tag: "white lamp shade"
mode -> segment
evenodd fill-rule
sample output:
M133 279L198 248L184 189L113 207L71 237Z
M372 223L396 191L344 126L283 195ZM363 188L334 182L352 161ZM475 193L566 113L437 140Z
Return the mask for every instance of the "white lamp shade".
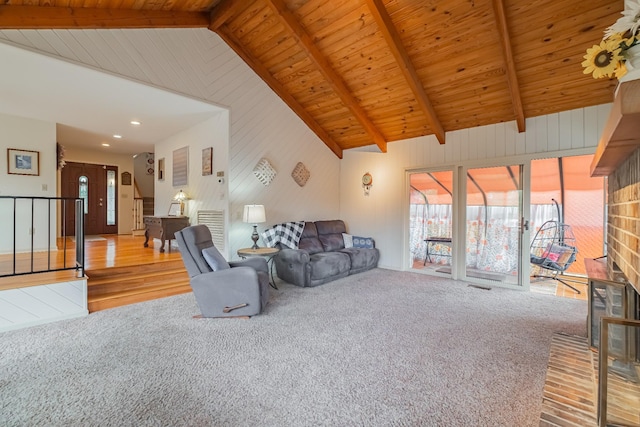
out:
M175 195L174 200L176 200L183 201L187 199L187 197L186 193L181 190Z
M244 207L243 222L248 223L255 224L262 223L266 222L265 210L263 205L245 205Z

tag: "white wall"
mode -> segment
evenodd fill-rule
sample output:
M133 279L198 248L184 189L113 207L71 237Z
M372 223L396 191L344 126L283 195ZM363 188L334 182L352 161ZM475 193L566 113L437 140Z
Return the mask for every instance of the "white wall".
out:
M54 123L0 114L0 196L23 196L56 197L56 127ZM12 148L35 151L39 151L39 176L8 174L7 153L7 148ZM13 200L0 200L0 253L8 253L13 251ZM32 237L29 233L31 226L31 207L20 201L20 210L17 214L16 241L16 247L18 252L30 250ZM34 220L34 250L46 250L48 237L52 239L51 248L55 249L56 216L55 205L52 211L51 235L47 235L48 224L46 216L36 216ZM37 210L44 208L38 205Z
M154 215L159 216L166 216L171 202L178 191L183 190L189 198L185 204L185 215L190 217L190 224L197 224L197 211L202 210L223 210L225 214L225 223L228 224L228 177L229 116L228 112L221 112L202 123L166 139L155 145L155 152L156 164L160 158L165 158L165 176L164 180L158 180L156 174ZM184 185L173 186L173 151L188 146L188 183ZM213 175L202 176L202 149L213 147ZM224 179L221 183L216 175L218 170L224 172ZM219 248L224 254L228 245L223 248Z
M119 197L118 204L118 234L128 234L132 233L133 223L133 211L134 191L133 180L131 185L122 185L121 177L123 172L128 172L133 176L134 168L132 155L116 154L110 153L108 149L102 150L90 150L80 149L76 147L65 147L65 161L70 162L86 163L103 165L118 166L118 193ZM58 184L60 180L58 176Z
M265 204L267 223L259 225L259 230L282 221L332 219L339 217L339 202L340 161L259 77L214 33L206 29L143 29L137 30L0 30L0 37L21 46L92 67L229 108L228 124L229 130L228 163L222 166L214 165L214 171L226 170L229 234L228 256L235 259L237 249L251 245L251 225L242 223L241 214L244 204ZM212 203L214 198L219 197L217 186L207 187L212 177L193 177L189 175L189 190L194 200L206 200ZM272 184L266 188L253 175L253 169L262 157L268 158L278 173ZM312 174L306 187L299 187L290 176L297 162L303 162ZM161 142L155 159L166 157L167 179L171 178L169 149ZM155 196L158 209L162 197L172 196L167 188L160 186L161 195ZM190 162L201 157L190 146ZM191 187L201 178L204 184L202 189ZM187 145L175 140L176 148ZM214 147L214 159L218 163L218 154ZM213 146L216 142L212 140L207 146ZM204 196L197 194L203 189Z
M529 159L550 156L593 153L603 130L611 105L607 104L526 119L526 133L518 133L515 122L502 123L446 133L446 144L440 145L434 136L430 136L389 143L387 154L350 150L345 153L341 166L340 185L340 215L348 224L349 231L354 234L374 237L381 253L380 266L395 269L404 269L405 237L404 225L408 191L405 179L407 169L459 166L489 166L494 161L525 161ZM369 171L373 176L373 185L369 196L364 196L360 177Z

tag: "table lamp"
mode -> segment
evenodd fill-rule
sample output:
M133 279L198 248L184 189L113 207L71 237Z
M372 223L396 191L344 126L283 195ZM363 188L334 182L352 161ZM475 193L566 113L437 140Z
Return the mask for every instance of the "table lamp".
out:
M184 214L184 202L187 198L187 197L186 193L181 190L179 190L179 191L174 198L174 200L178 200L180 204L180 216L183 216Z
M245 205L244 207L243 222L253 224L253 232L251 237L254 243L251 249L258 249L259 247L257 244L259 237L257 230L257 224L266 222L265 210L263 205Z

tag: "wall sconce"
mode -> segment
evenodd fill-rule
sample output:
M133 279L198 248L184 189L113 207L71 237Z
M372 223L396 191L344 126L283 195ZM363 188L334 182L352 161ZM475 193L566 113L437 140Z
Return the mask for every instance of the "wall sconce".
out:
M364 195L368 197L370 190L372 186L373 178L372 180L372 175L368 172L363 175L362 180L362 184L364 191Z
M257 230L257 224L266 222L265 210L263 205L245 205L244 207L243 222L253 224L253 232L251 237L254 243L251 249L258 249L259 247L257 244L259 237Z
M186 193L181 190L179 190L179 191L173 199L179 201L180 205L180 216L184 216L184 201L188 199Z

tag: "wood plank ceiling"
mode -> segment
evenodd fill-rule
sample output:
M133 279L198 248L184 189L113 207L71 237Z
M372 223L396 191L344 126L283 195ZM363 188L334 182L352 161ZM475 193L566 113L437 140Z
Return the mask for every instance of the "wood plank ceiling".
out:
M519 131L525 131L525 118L610 102L617 81L606 79L595 80L582 72L581 62L586 49L599 41L605 28L615 22L623 8L623 0L537 0L280 0L23 0L5 0L0 7L0 29L166 28L205 27L216 32L279 95L340 159L345 149L374 145L386 153L388 142L432 134L441 143L446 143L445 132L495 123L515 120Z

